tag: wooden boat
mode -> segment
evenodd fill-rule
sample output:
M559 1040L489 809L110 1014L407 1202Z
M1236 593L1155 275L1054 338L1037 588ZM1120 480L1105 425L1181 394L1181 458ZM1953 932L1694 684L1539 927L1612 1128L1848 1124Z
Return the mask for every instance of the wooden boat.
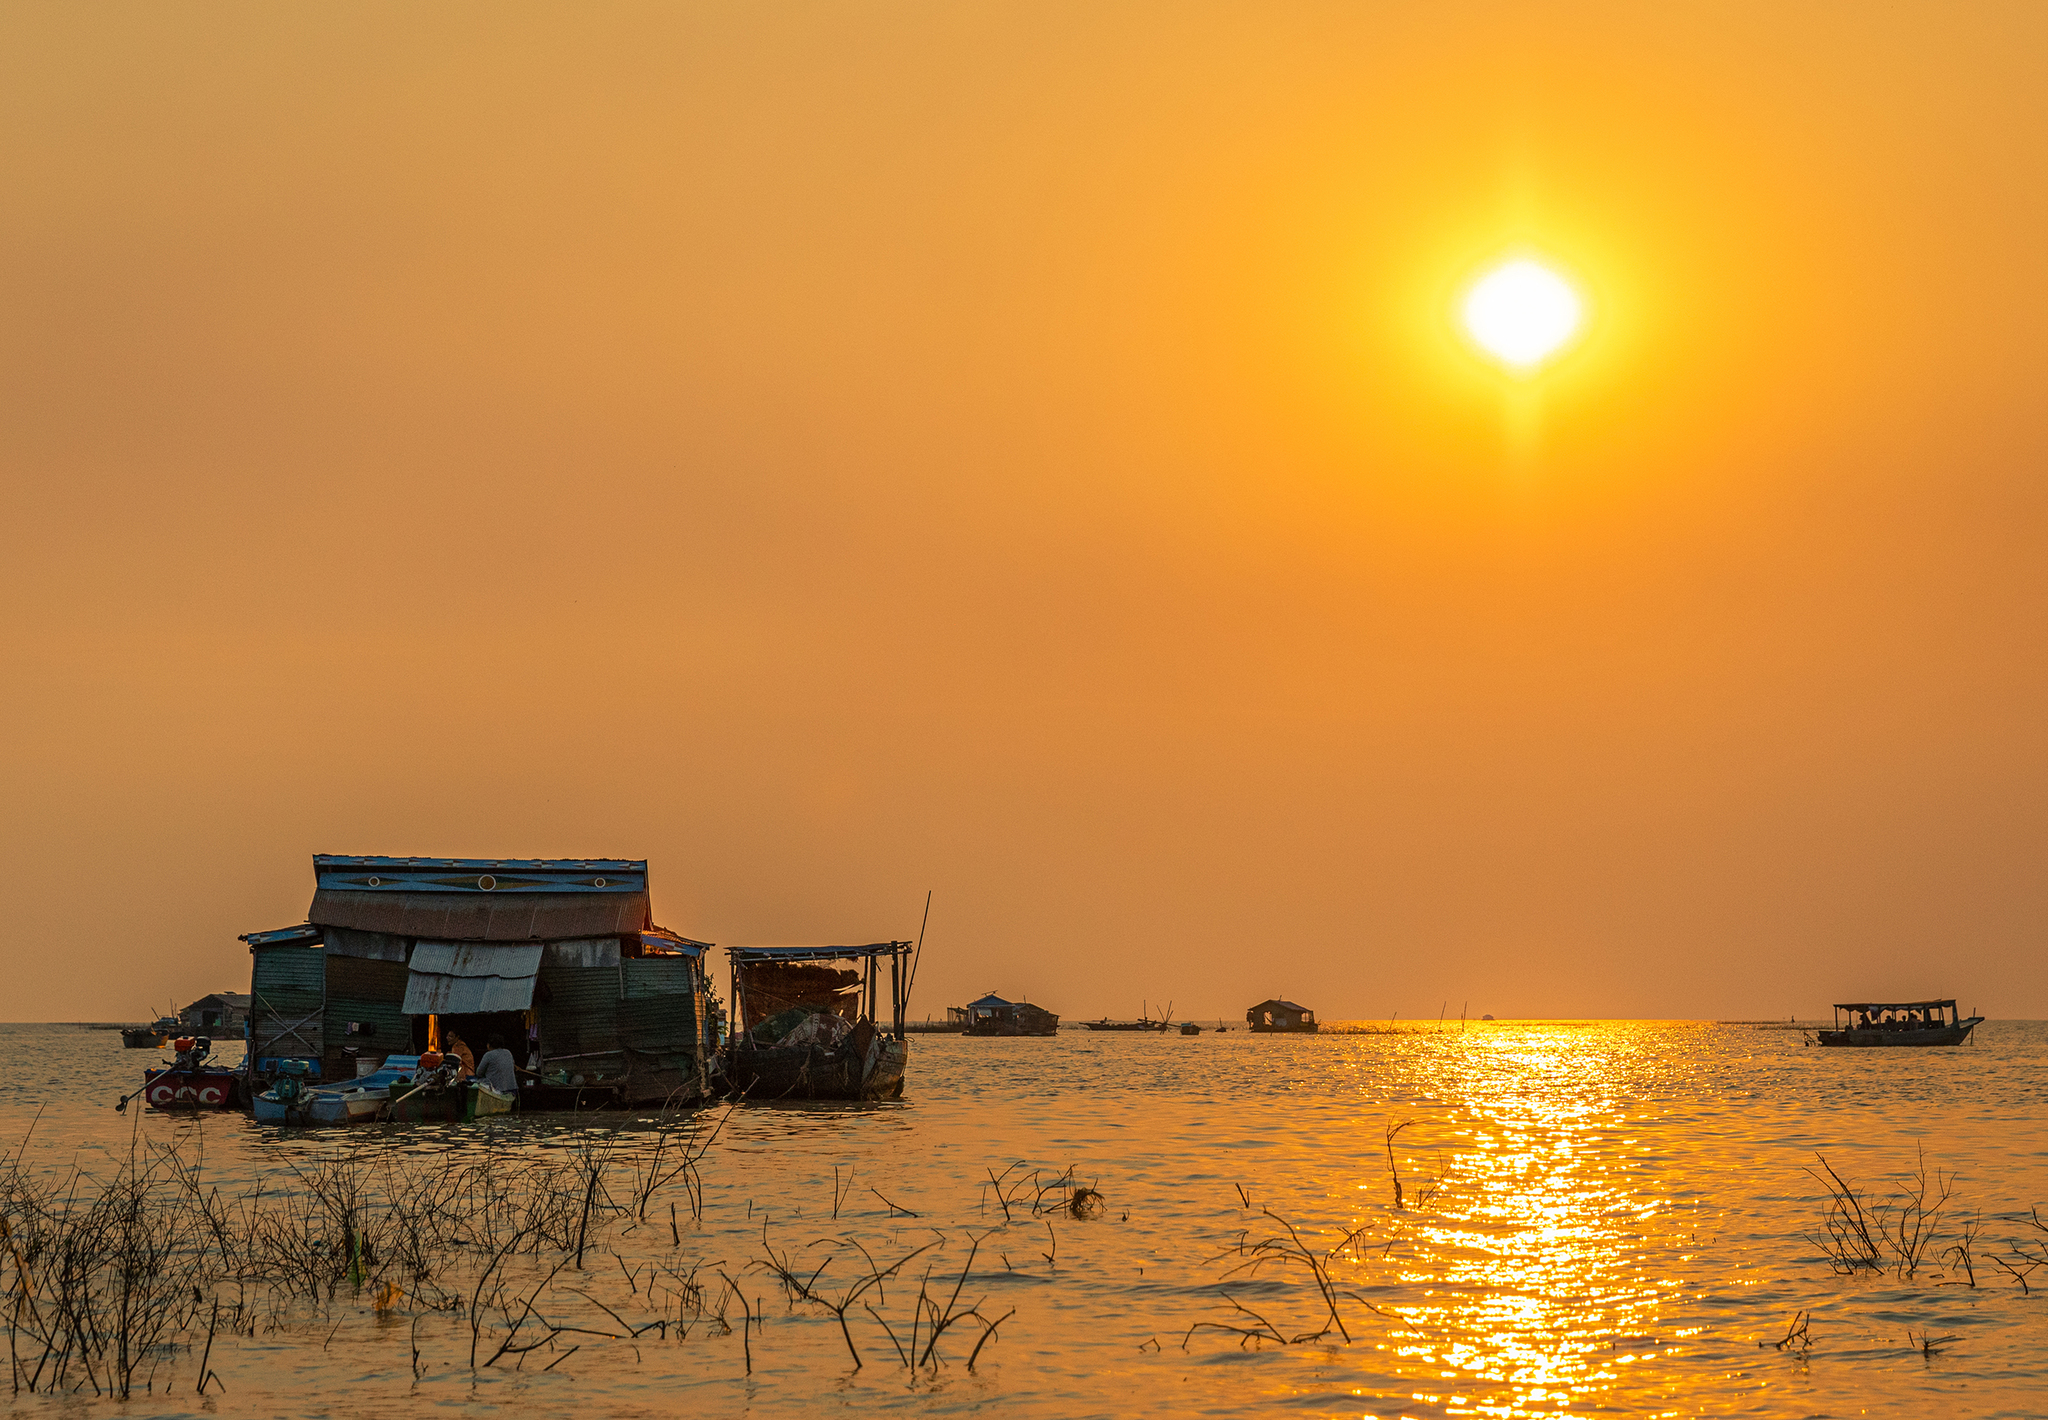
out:
M857 1042L838 1050L812 1044L750 1049L732 1054L731 1079L734 1090L751 1100L808 1099L901 1099L907 1061L907 1043L874 1033L869 1048L860 1048Z
M518 1097L499 1093L479 1078L471 1077L460 1081L398 1084L391 1085L386 1117L396 1122L473 1122L478 1118L509 1113L516 1107Z
M1902 1002L1835 1003L1835 1029L1818 1031L1818 1045L1832 1047L1927 1047L1963 1045L1984 1018L1980 1016L1962 1017L1954 999Z
M750 1100L899 1098L903 1095L908 1055L904 1017L910 990L911 942L887 942L863 946L730 948L733 1018L741 1027L725 1052L725 1074L730 1090ZM888 999L887 1026L882 1025L884 989ZM887 961L888 983L882 982L882 962Z
M241 1100L241 1077L232 1069L222 1066L208 1066L189 1069L170 1067L145 1070L144 1098L150 1107L162 1110L185 1109L229 1109L238 1106Z
M1149 1018L1149 1006L1141 1006L1141 1016L1135 1021L1111 1020L1105 1017L1092 1022L1088 1021L1080 1022L1085 1028L1094 1031L1129 1032L1163 1032L1169 1029L1171 1021L1171 1002L1164 1017L1159 1019Z
M120 1034L125 1048L159 1049L184 1029L183 1025L176 1017L165 1016L148 1026L122 1028Z
M1180 1028L1180 1034L1184 1036L1191 1036L1200 1035L1202 1028L1193 1021L1183 1022Z
M150 1107L164 1110L179 1109L225 1109L237 1106L241 1099L241 1077L230 1067L206 1065L205 1061L211 1052L211 1039L203 1037L183 1037L176 1041L177 1053L174 1063L161 1068L144 1070L143 1096Z

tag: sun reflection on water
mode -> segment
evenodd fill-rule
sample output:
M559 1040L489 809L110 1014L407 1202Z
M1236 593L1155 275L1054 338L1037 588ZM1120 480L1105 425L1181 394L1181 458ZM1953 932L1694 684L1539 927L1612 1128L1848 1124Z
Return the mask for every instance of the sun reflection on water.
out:
M1669 1205L1630 1149L1626 1051L1611 1038L1562 1029L1483 1036L1466 1046L1465 1072L1475 1085L1466 1103L1404 1132L1408 1159L1440 1171L1394 1219L1375 1283L1364 1294L1403 1322L1382 1345L1398 1373L1439 1376L1451 1389L1413 1392L1410 1399L1445 1413L1511 1417L1604 1408L1637 1362L1667 1354L1678 1342L1660 1326L1667 1279L1653 1231Z

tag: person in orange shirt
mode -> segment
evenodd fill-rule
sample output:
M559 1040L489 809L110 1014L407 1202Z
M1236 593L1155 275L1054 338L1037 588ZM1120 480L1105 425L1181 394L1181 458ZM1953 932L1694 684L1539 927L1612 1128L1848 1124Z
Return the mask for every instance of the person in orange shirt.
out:
M451 1032L445 1053L451 1055L460 1060L462 1068L462 1076L466 1077L475 1073L476 1059L470 1046L459 1036Z

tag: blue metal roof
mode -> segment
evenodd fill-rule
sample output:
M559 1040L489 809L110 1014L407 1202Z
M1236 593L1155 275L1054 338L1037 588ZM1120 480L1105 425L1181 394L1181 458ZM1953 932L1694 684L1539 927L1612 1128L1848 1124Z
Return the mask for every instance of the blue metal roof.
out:
M495 893L645 893L647 889L647 860L509 860L333 855L314 855L317 889L372 892Z
M310 923L303 923L290 927L242 935L239 939L245 942L253 950L259 947L318 942L322 939L321 929Z
M683 937L666 929L658 929L643 932L639 935L643 948L661 952L673 952L692 957L696 957L713 944Z
M1007 1007L1016 1004L991 993L979 999L969 1003L969 1008L984 1007Z

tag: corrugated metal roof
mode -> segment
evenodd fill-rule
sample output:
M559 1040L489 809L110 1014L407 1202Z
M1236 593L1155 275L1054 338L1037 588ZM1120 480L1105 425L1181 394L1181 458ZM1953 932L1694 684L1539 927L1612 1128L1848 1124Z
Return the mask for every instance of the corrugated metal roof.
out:
M464 1014L524 1010L531 1007L535 980L532 976L509 978L493 976L455 976L414 972L409 976L401 1011L407 1015L436 1014Z
M462 942L442 942L422 940L416 943L410 965L414 972L466 977L493 976L503 978L531 977L538 969L543 949L542 943L498 944Z
M697 956L714 944L690 939L668 929L656 926L641 933L640 938L643 948L659 952L671 952L692 956Z
M817 961L878 956L909 949L912 944L908 942L884 942L860 946L832 946L812 947L790 946L768 947L731 947L727 949L729 958L736 962L765 961Z
M969 1008L982 1007L1007 1007L1015 1004L992 993L968 1004Z
M309 922L284 928L246 934L237 938L248 944L252 951L260 947L264 947L316 942L321 939L320 929Z
M534 978L544 949L541 943L502 945L462 942L421 941L415 944L402 1009L405 1014L457 1014L528 1009L533 1002Z
M419 938L472 941L543 941L636 934L650 924L646 892L520 892L501 896L494 892L393 891L321 889L316 892L309 917L321 925Z

